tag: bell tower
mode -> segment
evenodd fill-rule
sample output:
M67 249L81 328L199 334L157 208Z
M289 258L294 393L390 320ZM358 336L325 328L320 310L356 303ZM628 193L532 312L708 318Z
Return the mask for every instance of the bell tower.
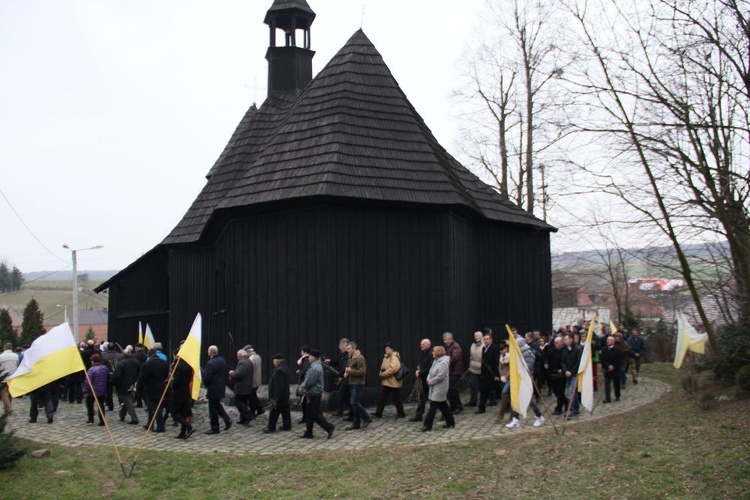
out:
M305 0L276 0L266 14L264 22L270 29L270 39L266 57L269 64L268 79L268 96L276 92L298 92L305 88L312 79L312 59L315 53L310 48L310 27L315 17L314 13ZM283 33L284 44L277 46L277 34Z

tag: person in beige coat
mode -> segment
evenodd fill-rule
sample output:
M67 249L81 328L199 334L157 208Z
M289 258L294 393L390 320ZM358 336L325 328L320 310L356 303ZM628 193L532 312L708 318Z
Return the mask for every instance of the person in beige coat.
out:
M382 418L382 413L390 395L392 394L397 413L396 418L402 418L406 417L402 403L400 392L404 381L396 379L396 374L401 367L400 354L395 351L395 345L392 341L388 341L385 346L385 354L381 366L379 375L381 379L381 393L377 408L373 416L377 418Z

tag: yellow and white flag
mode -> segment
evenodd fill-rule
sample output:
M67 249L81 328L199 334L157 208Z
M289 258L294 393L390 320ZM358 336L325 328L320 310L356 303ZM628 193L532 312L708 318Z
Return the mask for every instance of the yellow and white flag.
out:
M525 418L529 404L533 395L534 388L532 379L522 353L508 324L506 326L509 336L510 379L510 396L512 409Z
M601 338L605 336L603 328L603 326L597 317L598 313L595 313L595 317L592 320L592 324L595 320L596 325L595 326L594 334L598 337Z
M199 396L202 379L201 374L200 360L202 336L201 315L202 314L198 313L186 339L178 351L177 356L185 361L193 370L192 395L193 400L197 400Z
M594 328L594 321L596 318L596 313L594 313L594 317L591 322L589 327L587 336L584 345L578 371L578 389L581 393L581 405L592 411L594 404L593 376L592 355L592 343Z
M138 327L138 344L139 344L143 345L144 339L141 322L139 320Z
M147 323L146 328L145 335L143 340L144 350L148 351L147 350L154 347L154 345L156 342L152 332L148 324Z
M707 333L699 334L694 327L688 323L682 312L678 312L677 317L676 352L673 366L677 369L681 368L685 357L688 350L701 354L705 354L705 345L708 338Z
M611 330L611 334L614 335L617 331L617 329L613 323L611 319L609 322L609 325Z
M72 332L68 323L62 323L36 339L29 348L25 351L23 359L13 374L6 380L10 394L14 397L18 397L70 374L85 370L80 352L72 336Z

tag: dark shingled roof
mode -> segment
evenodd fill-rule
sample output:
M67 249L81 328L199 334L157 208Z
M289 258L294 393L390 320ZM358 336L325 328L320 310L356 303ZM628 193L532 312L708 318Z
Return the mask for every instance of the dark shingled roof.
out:
M331 197L467 207L489 219L551 231L555 229L507 200L466 169L441 147L417 112L411 105L370 40L359 29L301 94L273 93L258 110L254 106L246 113L223 152L207 176L208 182L182 220L163 243L187 243L197 241L216 210L310 197Z
M310 7L306 0L275 0L273 4L267 12L264 23L269 24L271 16L271 14L279 14L284 15L296 10L304 12L310 15L309 18L311 22L315 17L315 13Z

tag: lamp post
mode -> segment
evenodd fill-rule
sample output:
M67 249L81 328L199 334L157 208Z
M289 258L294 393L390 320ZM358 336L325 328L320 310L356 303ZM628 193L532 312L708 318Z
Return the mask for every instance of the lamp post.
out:
M64 309L64 319L65 323L69 323L68 322L67 305L64 305L58 304L55 306L59 307L63 307Z
M78 288L77 265L77 251L100 249L104 247L101 245L80 249L73 249L64 243L63 248L71 250L72 255L73 273L73 335L76 342L79 342L79 333L78 314L79 310L78 305Z

